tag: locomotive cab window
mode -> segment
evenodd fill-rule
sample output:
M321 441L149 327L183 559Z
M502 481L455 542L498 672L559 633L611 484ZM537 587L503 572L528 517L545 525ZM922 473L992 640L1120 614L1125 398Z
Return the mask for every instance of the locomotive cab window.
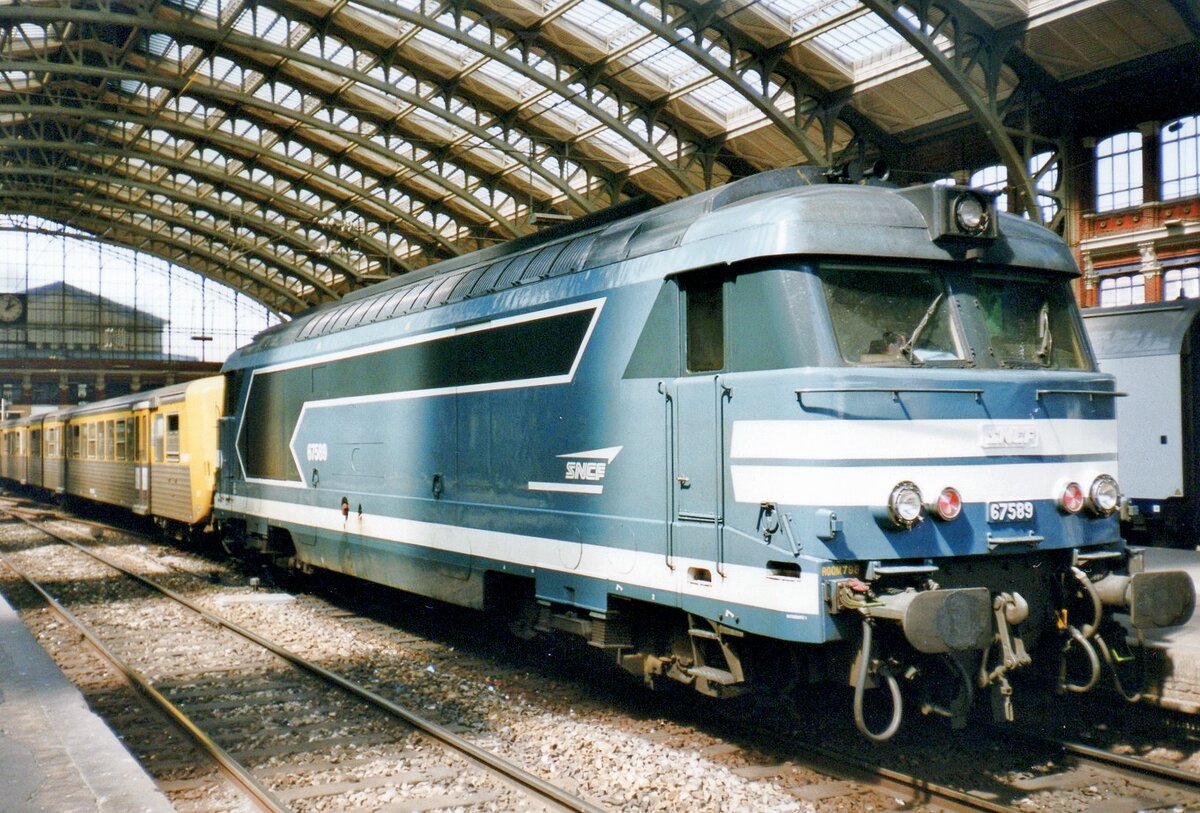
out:
M700 276L683 280L685 333L685 355L687 373L720 371L725 367L724 328L724 300L723 293L724 281L721 277Z
M987 329L991 352L1000 366L1014 368L1047 368L1077 370L1091 369L1080 332L1072 295L1065 280L1045 278L1020 278L980 275L975 280L976 295Z
M937 364L961 364L969 360L953 314L952 293L942 275L928 270L878 269L825 266L819 272L838 348L844 361L851 364L902 366Z

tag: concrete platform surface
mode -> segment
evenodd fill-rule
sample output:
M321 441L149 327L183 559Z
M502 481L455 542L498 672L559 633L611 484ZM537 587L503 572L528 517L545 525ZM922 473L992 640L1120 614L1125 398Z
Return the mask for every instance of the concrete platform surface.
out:
M11 606L0 596L0 812L9 813L173 813L173 806L100 718L91 711L79 691L71 684L34 638Z

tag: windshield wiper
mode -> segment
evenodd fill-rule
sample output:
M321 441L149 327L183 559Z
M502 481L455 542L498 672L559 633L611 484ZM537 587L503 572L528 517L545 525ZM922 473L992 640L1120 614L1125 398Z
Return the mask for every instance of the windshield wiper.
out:
M1044 366L1049 365L1050 361L1050 356L1053 346L1053 339L1050 328L1049 302L1045 302L1042 306L1039 313L1039 318L1038 327L1040 344L1036 355L1042 362Z
M907 341L900 347L900 352L909 359L912 365L922 361L914 355L914 346L936 311L945 292L938 294L926 310Z

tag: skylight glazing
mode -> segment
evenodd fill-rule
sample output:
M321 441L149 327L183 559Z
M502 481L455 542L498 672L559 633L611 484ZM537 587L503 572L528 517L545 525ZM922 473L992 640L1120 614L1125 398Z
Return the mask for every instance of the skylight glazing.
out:
M94 105L119 103L138 115L90 115L81 131L140 153L145 165L101 155L81 161L94 173L170 189L151 205L211 230L218 224L250 254L233 262L315 297L346 291L361 284L346 267L402 267L409 256L424 264L460 250L448 243L469 235L472 246L526 232L529 208L579 215L632 195L647 193L665 200L735 174L722 163L736 158L737 172L768 168L781 138L771 127L795 121L784 142L802 127L821 143L820 123L793 111L795 85L786 78L800 60L766 55L781 42L798 43L808 31L822 56L850 64L878 57L903 39L854 0L761 0L730 5L697 22L687 4L668 7L673 33L653 31L608 0L543 0L505 4L482 0L459 12L437 0L351 0L347 3L296 5L290 0L255 5L239 0L167 0L132 13L161 16L177 28L134 27L135 37L91 24L58 28L96 65L132 54L139 69L153 62L156 78L146 82L130 65L117 68ZM31 70L3 74L0 92L35 93L41 76L31 55ZM13 36L47 41L46 27L24 25L8 28L10 58ZM649 19L664 20L661 4L638 2L632 7ZM40 62L59 56L60 46L49 45ZM79 128L64 110L54 122ZM318 258L306 248L319 243L330 248ZM721 140L735 126L740 144ZM831 141L850 141L844 126ZM282 238L275 226L304 237ZM196 209L194 198L214 204Z
M886 21L873 13L859 17L855 17L816 36L813 41L827 50L848 66L872 59L904 43L903 37L888 25Z

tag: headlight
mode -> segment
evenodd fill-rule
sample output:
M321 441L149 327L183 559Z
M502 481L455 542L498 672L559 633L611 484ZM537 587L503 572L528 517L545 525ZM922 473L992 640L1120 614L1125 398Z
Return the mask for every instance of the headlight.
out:
M988 229L989 223L989 216L987 202L974 193L964 193L957 198L954 203L954 214L956 223L959 229L968 235L980 235Z
M1119 506L1120 498L1120 489L1115 479L1106 474L1102 474L1093 481L1088 494L1088 508L1099 516L1108 516L1115 512Z
M923 507L923 500L918 487L910 481L902 481L895 486L888 497L888 512L890 520L899 527L907 529L912 527L920 520Z
M936 501L927 509L942 521L951 521L960 515L962 507L961 495L952 487L946 487L940 493Z
M1071 482L1064 487L1059 499L1059 506L1065 513L1072 514L1078 513L1084 506L1085 498L1082 489L1078 483Z

